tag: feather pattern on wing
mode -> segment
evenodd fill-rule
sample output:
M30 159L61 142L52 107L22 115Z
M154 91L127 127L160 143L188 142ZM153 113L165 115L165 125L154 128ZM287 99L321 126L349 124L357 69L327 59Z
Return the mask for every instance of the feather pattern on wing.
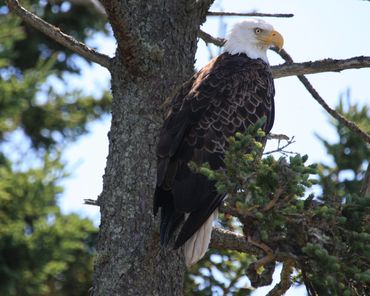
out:
M244 54L232 55L228 53L223 53L212 61L196 74L184 85L173 99L167 114L160 136L157 152L158 162L157 185L154 198L154 213L161 207L161 244L167 244L174 232L185 219L185 213L189 214L178 235L174 247L179 247L192 237L218 208L224 197L217 192L213 182L202 175L192 172L188 166L188 161L193 161L198 164L208 162L212 169L218 169L224 165L223 156L227 143L227 138L238 132L244 132L249 125L256 123L259 118L266 116L264 129L267 133L271 130L274 119L274 84L268 64L260 59L250 59Z

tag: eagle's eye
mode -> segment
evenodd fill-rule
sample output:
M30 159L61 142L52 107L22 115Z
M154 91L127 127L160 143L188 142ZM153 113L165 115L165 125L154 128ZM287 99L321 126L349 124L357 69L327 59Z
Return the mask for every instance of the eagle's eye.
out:
M255 28L254 32L255 30L255 34L259 34L263 31L262 30L261 28Z

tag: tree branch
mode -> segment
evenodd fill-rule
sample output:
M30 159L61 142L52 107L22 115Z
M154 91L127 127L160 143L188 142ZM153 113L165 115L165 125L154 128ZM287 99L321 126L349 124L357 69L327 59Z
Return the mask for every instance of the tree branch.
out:
M290 139L287 135L283 134L276 134L271 133L267 134L267 139L270 140L277 140L281 141L282 140L289 141Z
M145 58L144 53L140 44L141 39L140 32L137 26L133 25L130 21L130 17L128 9L123 9L122 6L127 4L122 3L118 0L102 0L110 25L111 24L114 34L116 41L117 39L118 49L121 57L125 63L129 71L134 73L141 72L139 65L141 62L137 59L141 57Z
M279 152L285 155L286 154L296 154L296 153L291 151L287 151L284 149L296 142L295 141L294 136L290 139L282 139L286 141L286 143L284 145L280 146L280 139L278 139L278 147L276 149L264 152L263 151L263 155L266 155ZM284 134L283 136L285 136Z
M291 281L290 277L293 271L294 262L291 260L287 260L287 261L283 263L283 267L280 276L280 282L277 284L275 286L266 296L279 296L284 295L291 285Z
M247 242L247 241L243 235L219 228L213 228L212 235L210 245L212 248L233 250L235 251L258 255L264 253L260 249L253 245Z
M364 131L354 122L347 119L342 115L335 110L329 107L329 106L319 94L313 87L306 77L302 75L299 75L298 78L314 98L329 114L351 130L366 142L370 143L370 135L368 134Z
M248 13L244 13L226 12L208 12L207 15L210 16L241 16L260 17L280 17L289 18L294 16L294 14L278 14L260 13L253 13L255 12Z
M79 54L87 59L99 64L104 67L109 69L111 64L111 58L108 56L100 53L89 47L83 43L76 40L72 37L64 33L58 28L52 25L40 18L34 14L28 11L19 4L18 0L7 0L7 4L10 10L14 11L17 15L21 17L25 22L46 35L55 41L59 43L72 51Z
M207 44L209 44L210 43L220 47L222 47L226 41L226 39L213 37L213 36L209 34L202 30L199 30L198 36Z
M25 22L67 48L79 54L85 58L98 64L106 68L110 69L111 58L106 55L100 53L93 49L89 47L85 44L62 32L59 28L55 27L27 10L19 4L18 0L7 0L7 4L10 10L14 11L17 15L21 17Z
M339 72L343 70L352 69L357 69L370 67L370 57L360 56L347 59L327 59L316 61L312 61L301 63L286 63L281 65L273 66L271 68L274 78L280 78L290 76L295 76L307 74L312 74L326 72Z
M98 199L94 200L95 199L84 199L84 204L86 205L101 206L99 205L99 201Z
M304 75L297 75L299 79L306 88L317 102L333 117L355 133L362 139L366 142L370 143L370 135L368 134L359 127L354 122L347 120L344 116L340 114L335 110L329 107L329 105L325 101L314 88L309 81ZM275 50L288 64L293 62L292 58L284 49L279 52ZM369 60L369 67L370 65L370 57Z

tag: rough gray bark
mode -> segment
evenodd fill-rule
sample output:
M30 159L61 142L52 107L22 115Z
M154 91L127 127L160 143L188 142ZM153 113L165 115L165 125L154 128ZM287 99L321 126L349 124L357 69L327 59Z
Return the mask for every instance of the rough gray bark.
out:
M97 254L92 295L182 295L184 268L182 251L177 251L161 249L159 245L158 218L154 219L152 211L152 196L155 185L156 167L155 146L162 116L160 106L165 98L192 74L199 27L205 16L211 1L166 1L162 0L150 1L141 0L131 1L107 1L104 5L118 43L118 50L111 67L113 100L112 107L112 123L109 135L109 153L104 178L103 191L99 199L101 214L101 222L97 248Z

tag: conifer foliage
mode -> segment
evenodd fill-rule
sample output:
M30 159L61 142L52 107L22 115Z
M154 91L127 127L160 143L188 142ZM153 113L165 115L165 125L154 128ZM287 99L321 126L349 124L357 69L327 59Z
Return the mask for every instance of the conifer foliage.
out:
M201 167L191 166L197 171L216 181L217 191L228 195L222 211L225 219L222 227L235 232L243 233L247 241L259 247L262 252L254 258L249 255L238 255L234 252L212 250L207 259L215 264L202 262L188 273L187 292L199 295L210 295L210 291L220 291L241 295L248 290L242 275L247 275L254 288L271 284L273 271L279 262L283 262L283 271L289 270L285 279L282 273L280 282L271 293L284 291L282 287L288 288L292 284L305 284L309 295L366 295L370 290L370 230L369 226L370 196L361 196L360 191L361 182L370 156L369 147L339 123L333 122L339 137L338 143L331 144L322 140L329 154L333 156L334 161L331 165L325 164L307 164L308 155L261 156L263 152L263 144L257 140L265 135L260 129L261 121L244 134L237 134L229 139L229 145L225 155L225 170L212 171L206 164ZM361 125L365 130L369 131L369 113L367 107L351 106L346 110L341 102L337 110ZM224 279L211 284L215 269L225 274ZM200 285L195 285L196 279L203 275L207 280ZM229 263L236 257L240 258L238 263ZM295 269L296 277L289 276ZM342 177L343 172L352 177ZM238 219L230 219L231 215ZM309 190L315 193L308 194ZM227 268L223 267L232 264Z

